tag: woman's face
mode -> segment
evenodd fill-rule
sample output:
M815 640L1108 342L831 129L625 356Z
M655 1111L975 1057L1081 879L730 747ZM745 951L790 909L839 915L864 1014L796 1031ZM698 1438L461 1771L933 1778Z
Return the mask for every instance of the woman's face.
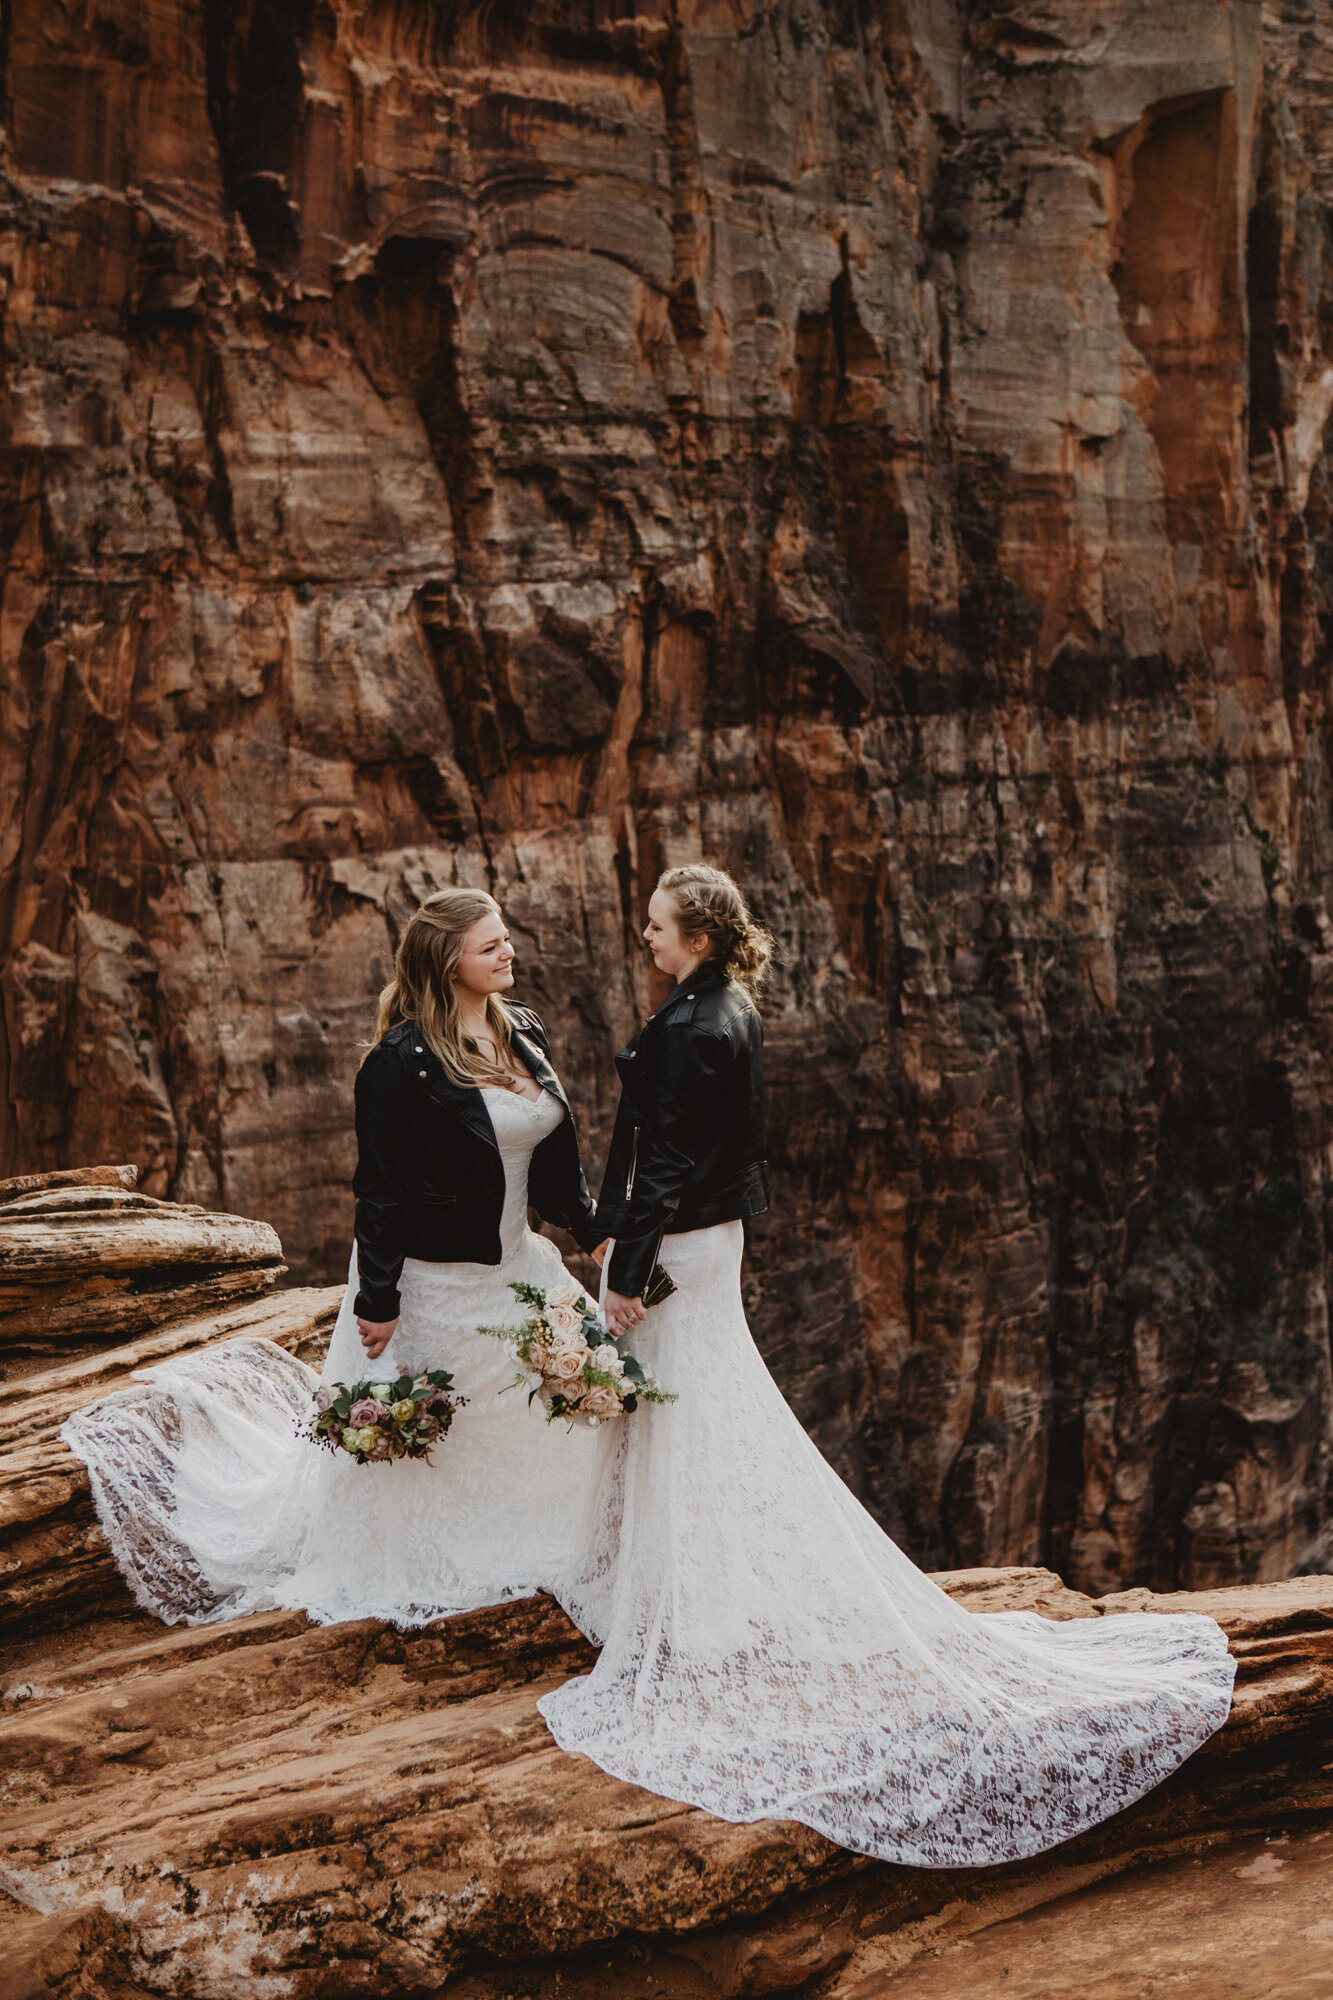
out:
M690 974L711 952L711 942L702 938L689 942L681 933L675 899L659 887L654 892L648 907L648 921L643 934L654 961L659 970L678 982Z
M482 998L505 991L514 985L513 964L515 955L504 920L498 913L480 918L468 931L454 978L460 992Z

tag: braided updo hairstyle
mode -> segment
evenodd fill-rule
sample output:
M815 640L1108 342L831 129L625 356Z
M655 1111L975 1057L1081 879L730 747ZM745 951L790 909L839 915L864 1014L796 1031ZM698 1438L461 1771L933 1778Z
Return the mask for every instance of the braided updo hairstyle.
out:
M754 994L760 988L774 954L774 940L754 919L742 892L732 877L721 870L702 864L688 864L663 872L657 886L673 899L681 932L690 941L706 936L712 945L712 954L729 976Z

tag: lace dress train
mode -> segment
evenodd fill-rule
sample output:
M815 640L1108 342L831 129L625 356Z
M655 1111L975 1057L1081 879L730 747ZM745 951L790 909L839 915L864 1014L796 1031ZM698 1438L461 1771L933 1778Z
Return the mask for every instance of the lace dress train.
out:
M308 1420L316 1374L266 1341L229 1342L145 1372L130 1388L72 1417L62 1434L88 1466L99 1518L139 1602L170 1622L203 1623L274 1605L300 1607L319 1623L374 1615L406 1626L545 1587L603 1648L596 1669L541 1698L540 1708L557 1742L617 1776L728 1819L795 1818L850 1849L918 1866L971 1866L1034 1854L1109 1816L1165 1778L1226 1719L1233 1673L1223 1633L1205 1617L1130 1615L1055 1624L1025 1613L977 1617L959 1608L896 1548L838 1480L785 1405L747 1331L738 1283L744 1232L737 1222L665 1240L661 1255L679 1290L649 1314L631 1344L680 1400L594 1430L546 1425L517 1388L506 1348L473 1329L513 1318L512 1279L550 1282L562 1268L553 1246L526 1228L527 1161L560 1107L487 1092L508 1187L499 1267L405 1264L393 1360L407 1368L449 1367L468 1402L433 1463L363 1466L316 1450L297 1433ZM353 1380L368 1372L354 1322L355 1263L322 1378Z
M679 1289L638 1328L634 1349L680 1400L640 1411L620 1428L589 1560L565 1588L570 1615L604 1641L596 1669L542 1697L539 1706L557 1742L620 1777L728 1820L796 1819L845 1847L900 1863L954 1867L1006 1861L1049 1848L1119 1810L1163 1780L1227 1718L1234 1669L1221 1628L1205 1616L1134 1614L1055 1623L1027 1613L975 1615L959 1607L908 1560L854 1499L801 1429L768 1373L747 1329L740 1295L741 1223L665 1238L660 1257Z
M558 1591L592 1538L602 1468L613 1444L609 1431L547 1429L527 1404L508 1348L474 1329L515 1319L512 1280L550 1284L564 1271L556 1248L527 1227L527 1171L532 1152L563 1115L557 1102L488 1089L484 1094L507 1175L499 1265L404 1263L401 1316L388 1355L368 1363L355 1327L356 1257L321 1375L263 1339L223 1343L142 1372L129 1388L71 1417L61 1434L87 1466L101 1526L138 1602L168 1622L207 1623L274 1606L304 1609L319 1624L375 1616L405 1627L543 1589ZM313 1446L304 1435L317 1383L387 1378L399 1369L449 1368L467 1404L429 1462L364 1465Z

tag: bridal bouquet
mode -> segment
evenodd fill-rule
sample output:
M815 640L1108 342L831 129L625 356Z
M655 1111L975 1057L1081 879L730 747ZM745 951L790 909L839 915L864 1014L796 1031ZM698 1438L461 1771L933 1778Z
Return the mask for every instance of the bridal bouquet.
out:
M509 1287L527 1311L521 1326L479 1327L479 1332L508 1342L522 1368L518 1381L531 1380L529 1402L539 1398L545 1409L547 1423L560 1419L595 1424L635 1410L640 1400L661 1404L675 1400L632 1355L621 1351L597 1322L596 1312L586 1296L566 1278L549 1290L519 1280Z
M448 1432L455 1414L467 1399L451 1395L453 1376L447 1371L433 1370L414 1377L405 1374L390 1382L361 1381L350 1385L340 1383L321 1386L315 1397L315 1414L309 1435L330 1449L350 1452L360 1465L402 1459L430 1459L431 1448Z

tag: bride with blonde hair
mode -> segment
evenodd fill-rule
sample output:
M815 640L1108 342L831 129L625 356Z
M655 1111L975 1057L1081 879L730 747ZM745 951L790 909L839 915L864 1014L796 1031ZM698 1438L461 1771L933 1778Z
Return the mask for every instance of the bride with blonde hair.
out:
M539 1016L510 1000L515 953L498 903L483 891L458 887L428 897L405 924L375 1035L356 1078L355 1239L347 1288L321 1376L266 1340L227 1342L146 1372L133 1387L72 1417L64 1436L87 1465L101 1522L137 1601L169 1622L205 1623L273 1605L300 1608L321 1623L375 1615L406 1627L543 1588L557 1592L587 1547L609 1430L547 1428L527 1407L508 1348L476 1329L515 1320L514 1281L581 1296L552 1242L528 1227L529 1205L591 1250L600 1240L580 1164L577 1134ZM319 1452L302 1436L318 1385L445 1368L467 1402L430 1461L359 1466L348 1454Z

